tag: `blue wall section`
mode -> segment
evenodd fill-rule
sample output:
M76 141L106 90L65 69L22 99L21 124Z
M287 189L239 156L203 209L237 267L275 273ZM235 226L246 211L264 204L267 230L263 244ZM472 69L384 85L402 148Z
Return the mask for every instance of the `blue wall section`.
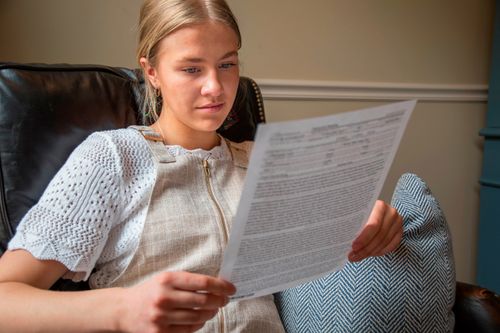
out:
M479 228L477 282L480 285L500 293L500 0L496 0L496 8L493 38L493 46L490 82L489 87L488 110L486 127L480 133L485 139L483 165L481 180L480 201L480 224Z

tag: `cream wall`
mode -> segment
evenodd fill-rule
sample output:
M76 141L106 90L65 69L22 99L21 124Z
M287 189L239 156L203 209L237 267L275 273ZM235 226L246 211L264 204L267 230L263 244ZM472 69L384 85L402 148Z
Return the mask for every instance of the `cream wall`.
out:
M135 0L24 0L0 0L0 61L62 63L105 64L121 66L135 66L136 27L141 0Z
M484 85L488 82L490 47L494 0L371 0L315 0L306 2L299 0L228 0L239 20L244 40L241 52L242 74L258 79L290 79L350 82L382 82L414 84ZM477 133L484 125L486 106L484 102L424 102L419 103L413 115L382 194L388 200L399 174L409 171L417 173L428 182L441 204L449 221L453 237L458 280L474 282L479 203L478 180L481 172L482 140ZM135 29L140 0L1 0L0 5L0 61L94 63L135 67ZM370 101L310 100L278 100L266 99L268 121L303 118L340 112L383 103Z

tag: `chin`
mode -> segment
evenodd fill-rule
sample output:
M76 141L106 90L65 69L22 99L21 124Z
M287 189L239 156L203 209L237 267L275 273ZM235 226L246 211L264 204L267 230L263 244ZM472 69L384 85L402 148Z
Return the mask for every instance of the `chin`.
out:
M221 127L225 120L225 116L223 119L207 119L203 121L200 122L197 127L200 131L211 132L213 132L217 130Z
M223 122L217 122L215 123L209 124L205 124L201 126L197 126L197 130L201 132L214 132L220 128L222 126Z

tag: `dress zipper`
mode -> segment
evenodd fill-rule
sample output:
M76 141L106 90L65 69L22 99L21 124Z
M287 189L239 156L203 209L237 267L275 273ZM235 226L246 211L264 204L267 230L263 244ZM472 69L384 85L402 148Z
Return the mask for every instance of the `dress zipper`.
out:
M203 165L205 173L205 178L209 194L209 195L214 203L219 214L223 228L224 240L224 245L226 245L228 241L229 236L228 235L227 225L226 220L221 207L215 197L210 179L211 179L210 167L207 160L203 160Z
M205 158L202 162L205 174L205 178L208 191L211 199L214 203L217 210L223 227L224 245L226 245L228 241L228 233L226 221L221 207L215 197L210 179L211 179L210 167L208 162ZM222 307L218 313L220 325L220 332L223 333L224 331L224 313Z

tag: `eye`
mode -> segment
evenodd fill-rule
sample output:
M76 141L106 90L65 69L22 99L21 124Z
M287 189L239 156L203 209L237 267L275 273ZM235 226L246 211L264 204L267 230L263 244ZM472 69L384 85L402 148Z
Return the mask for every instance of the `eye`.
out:
M228 63L224 63L220 65L219 64L219 68L224 69L229 69L237 65L235 64L237 63L229 62Z
M190 67L186 68L183 68L182 71L187 72L185 73L192 74L199 73L201 70L199 68L195 67Z

